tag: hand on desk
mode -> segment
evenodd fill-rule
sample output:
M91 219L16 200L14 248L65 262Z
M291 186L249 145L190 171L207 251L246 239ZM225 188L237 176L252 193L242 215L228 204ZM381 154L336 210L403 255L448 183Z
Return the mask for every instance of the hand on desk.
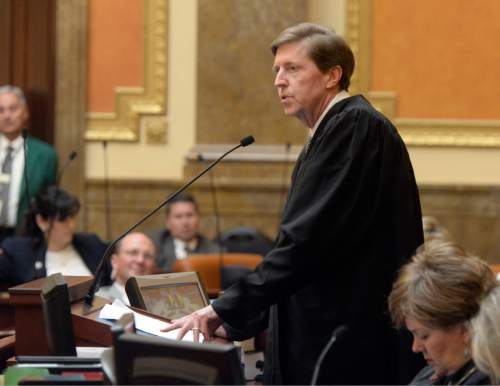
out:
M170 326L162 330L164 332L180 329L177 336L178 340L182 339L189 330L193 330L193 337L195 342L199 342L200 332L204 337L206 342L212 340L215 335L225 334L225 330L221 327L219 328L223 322L221 318L216 313L210 305L196 311L191 314L179 319L172 320Z

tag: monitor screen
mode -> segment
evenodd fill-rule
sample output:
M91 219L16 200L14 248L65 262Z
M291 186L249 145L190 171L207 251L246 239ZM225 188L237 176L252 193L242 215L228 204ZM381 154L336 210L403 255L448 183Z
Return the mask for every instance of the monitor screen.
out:
M119 337L115 349L116 378L119 384L170 384L174 385L189 384L211 385L215 384L226 385L240 385L245 383L239 355L236 347L229 344L197 343L183 342L155 337L141 336L134 334L124 334Z
M180 318L208 305L209 301L206 291L197 273L195 272L181 272L177 273L173 273L130 277L127 281L125 287L131 306L148 311L150 313L169 319L175 319Z
M141 287L141 293L148 312L170 319L177 319L189 314L205 306L204 300L200 290L196 283L178 283L174 284L164 284Z

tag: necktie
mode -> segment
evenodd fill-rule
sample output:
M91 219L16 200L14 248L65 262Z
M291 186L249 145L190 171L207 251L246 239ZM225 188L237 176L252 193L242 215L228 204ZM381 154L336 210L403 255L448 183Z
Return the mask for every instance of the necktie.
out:
M0 214L0 225L7 226L9 196L11 171L12 171L13 151L14 150L12 146L8 146L7 148L5 157L2 166L3 181L0 185L1 193L1 198L2 202Z

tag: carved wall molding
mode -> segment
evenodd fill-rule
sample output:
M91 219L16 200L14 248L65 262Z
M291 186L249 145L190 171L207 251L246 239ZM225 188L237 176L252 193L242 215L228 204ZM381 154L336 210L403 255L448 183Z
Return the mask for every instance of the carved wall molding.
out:
M444 185L419 185L423 214L436 217L456 241L458 239L463 247L492 263L500 263L500 247L497 242L500 237L500 186ZM288 185L283 186L278 179L272 177L275 173L271 171L267 178L264 174L258 179L253 177L227 178L222 170L218 168L213 176L217 191L222 230L242 225L255 227L261 230L271 238L275 237L283 201ZM113 236L117 236L179 187L184 181L162 181L112 180L110 184L111 212ZM86 212L90 229L101 235L105 235L105 183L101 180L88 180L86 186ZM215 225L212 196L209 177L205 176L188 190L197 198L203 215L203 233L210 237L215 237ZM164 214L163 210L142 225L141 229L160 227L164 224ZM236 168L237 162L231 162L232 166Z
M87 112L87 127L85 135L85 139L89 141L139 141L141 118L153 115L164 115L166 111L167 65L167 16L168 2L164 0L145 0L144 4L145 10L144 33L145 46L144 55L144 87L115 87L115 112L109 113ZM159 142L161 142L165 136L159 136ZM149 141L155 142L158 136Z
M346 37L354 53L356 61L356 68L352 78L350 90L352 94L359 93L365 94L375 107L391 119L400 132L406 144L412 146L439 146L462 147L500 147L500 120L482 120L476 119L472 120L458 119L417 119L400 118L396 116L397 93L392 91L379 91L370 89L372 68L371 57L372 11L372 0L348 0L346 10Z

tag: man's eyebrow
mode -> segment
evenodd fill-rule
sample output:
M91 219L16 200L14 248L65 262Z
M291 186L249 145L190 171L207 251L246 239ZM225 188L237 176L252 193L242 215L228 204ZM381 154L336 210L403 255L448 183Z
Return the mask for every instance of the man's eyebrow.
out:
M289 66L293 64L294 63L290 61L286 61L286 62L279 64L274 65L272 68L273 71L276 72L277 72L277 69L278 71L280 67L285 67Z

